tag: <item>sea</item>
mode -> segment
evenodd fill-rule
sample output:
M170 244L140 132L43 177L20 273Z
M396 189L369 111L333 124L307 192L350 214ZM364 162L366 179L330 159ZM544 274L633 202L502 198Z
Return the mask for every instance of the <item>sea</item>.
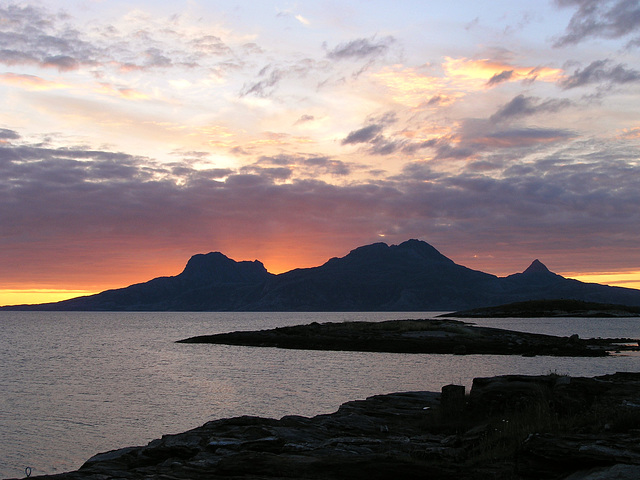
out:
M491 355L445 355L321 351L197 344L179 344L174 341L193 336L241 330L252 330L315 322L374 321L431 318L443 312L272 313L226 313L1 312L0 317L0 478L20 478L30 471L32 475L54 474L77 469L94 454L130 446L143 445L163 435L181 432L215 419L244 415L278 418L291 414L310 416L334 412L343 402L398 391L439 391L446 384L464 385L470 389L473 378L505 374L543 374L554 373L578 376L593 376L625 371L640 371L640 355L628 354L600 358L532 357ZM640 338L640 318L531 318L527 319L473 319L472 324L565 336L576 334L583 338L610 337Z

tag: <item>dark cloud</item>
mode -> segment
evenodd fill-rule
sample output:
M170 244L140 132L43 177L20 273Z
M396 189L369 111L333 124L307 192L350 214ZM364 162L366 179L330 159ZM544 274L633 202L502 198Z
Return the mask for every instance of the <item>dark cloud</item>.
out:
M16 132L12 130L8 129L0 128L0 140L15 140L20 138L20 135Z
M556 4L561 7L577 7L566 29L566 33L556 40L555 46L560 47L579 43L590 38L608 38L612 39L632 36L630 44L636 44L639 38L638 33L640 26L640 5L637 0L556 0Z
M388 36L381 39L376 39L376 37L356 39L349 42L340 44L331 50L327 52L327 57L334 60L351 59L359 59L377 57L385 53L395 41L394 37Z
M62 14L53 14L38 7L11 5L6 7L0 7L0 43L4 47L0 52L0 61L9 65L22 64L37 64L43 67L55 68L62 71L72 70L85 63L92 65L100 54L100 49L81 39L79 33L65 24L66 16Z
M247 166L240 169L240 172L244 174L250 174L256 178L265 178L276 181L283 181L291 178L293 172L291 168L286 167L266 168L260 167L256 165Z
M377 124L373 124L351 132L342 140L341 144L345 145L363 143L369 142L375 138L382 130L384 126Z
M294 125L298 125L309 122L310 122L316 119L315 118L313 115L304 114L306 115L302 115L294 124Z
M374 155L390 155L399 152L410 154L435 145L435 141L417 142L413 142L404 137L397 138L393 136L389 137L382 134L385 127L398 121L394 112L389 112L380 116L370 118L369 120L377 122L357 130L351 132L341 142L342 145L356 144L368 144L367 153Z
M456 145L442 141L437 144L435 160L448 159L467 159L472 157L479 153L479 149L473 148L471 146L461 145Z
M352 173L354 166L327 156L318 156L290 155L283 154L274 156L260 156L255 165L267 165L286 166L299 175L305 177L316 178L317 176L326 174L334 176L344 176Z
M42 65L46 67L52 67L56 68L60 71L68 71L77 69L80 65L78 61L74 58L70 56L66 55L57 55L55 56L47 57L42 60Z
M529 128L509 129L487 134L484 138L479 138L475 141L486 143L490 146L503 147L510 147L527 146L531 144L540 143L554 142L571 138L576 136L575 132L565 129L538 128L530 127Z
M258 81L244 85L240 92L240 96L243 97L249 95L254 95L260 97L267 97L272 94L274 88L284 77L284 71L277 69L271 69L268 73L263 69L259 75L264 78Z
M476 161L470 163L466 166L466 170L476 172L483 172L499 170L502 166L502 164L488 161Z
M388 139L382 136L380 136L375 138L368 152L375 155L390 155L403 148L406 143L405 141Z
M522 261L521 268L541 253L561 260L571 251L572 262L582 261L585 269L606 258L606 269L640 262L637 240L640 230L640 171L635 143L616 140L615 146L593 141L556 149L529 161L518 152L508 161L476 159L461 173L446 174L431 162L411 162L398 177L333 185L314 179L298 179L295 171L347 173L351 166L326 156L289 156L263 157L254 165L234 172L230 169L197 170L186 164L163 165L148 158L113 152L80 148L56 149L25 144L0 146L0 222L4 239L0 265L5 277L30 281L75 268L78 276L91 263L93 272L137 269L136 255L157 254L178 248L185 257L199 251L219 250L231 254L240 242L245 250L260 241L294 250L300 243L326 246L327 259L339 248L350 249L386 233L386 241L396 242L411 238L423 238L463 264L471 248L475 253L500 254L504 262ZM515 139L548 140L568 133L549 129L511 129L483 136L510 143ZM431 144L454 157L480 136L449 144ZM12 130L0 130L0 138L16 139L20 135Z
M315 66L313 60L309 59L303 59L288 65L267 65L258 72L258 76L259 80L244 84L240 92L241 97L249 95L265 98L273 95L280 83L284 80L290 78L301 78L306 76Z
M553 144L560 144L576 137L577 133L569 129L530 127L512 128L507 124L499 122L494 119L472 119L464 119L458 129L450 136L432 140L430 146L435 148L436 154L435 159L472 159L476 161L481 160L484 155L501 155L505 152L512 151L514 156L521 157L532 154L540 149L544 149ZM508 108L506 116L496 117L504 121L511 115L522 115L527 108L556 108L555 101L542 107L547 101L537 104L530 101L525 101L524 106L512 107ZM518 105L521 100L519 98L514 105Z
M170 58L166 56L162 50L158 48L150 48L145 51L145 56L148 60L144 64L149 67L168 67L172 66L173 62Z
M618 84L623 84L636 82L640 81L640 71L627 68L624 64L612 65L611 60L599 60L594 61L585 68L576 70L573 74L561 80L558 84L564 89L569 89L591 84L600 84L612 86Z
M207 35L202 37L196 38L188 42L195 49L198 54L219 56L232 54L232 50L218 37L213 35ZM247 53L251 50L251 46L244 49Z
M205 61L209 67L223 68L218 61L220 56L233 56L233 51L218 37L213 35L195 36L189 33L168 29L154 31L140 30L133 34L120 32L114 27L109 25L95 27L93 31L99 34L89 38L68 24L70 17L63 13L53 13L43 7L11 5L4 7L0 5L0 62L9 65L27 64L67 71L85 67L115 67L125 71L175 67L194 67Z
M486 86L492 87L502 83L508 81L513 77L514 71L512 70L506 70L494 75L487 81Z
M0 49L0 62L10 66L14 65L25 64L33 64L38 62L37 58L30 54L11 49Z
M503 106L494 114L490 117L490 121L497 122L534 115L541 113L554 113L571 105L571 101L567 99L551 99L543 101L535 97L528 97L522 94L515 97L509 102Z

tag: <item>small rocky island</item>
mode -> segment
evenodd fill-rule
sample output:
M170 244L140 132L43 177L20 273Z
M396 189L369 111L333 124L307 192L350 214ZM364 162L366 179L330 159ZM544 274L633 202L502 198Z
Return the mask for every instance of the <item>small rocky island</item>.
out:
M312 417L286 416L278 420L247 416L213 421L183 433L164 436L144 446L126 448L96 455L76 471L36 478L52 480L162 479L166 480L201 479L421 479L462 480L481 479L592 480L601 479L638 480L640 474L640 373L618 373L594 378L572 377L553 374L542 376L513 375L474 379L469 395L465 395L465 386L445 385L440 393L410 392L376 396L343 404L336 413Z
M177 341L181 343L203 343L300 349L409 353L456 354L480 354L578 356L604 356L614 351L639 350L638 339L621 338L609 339L582 339L575 335L566 337L520 332L472 325L458 320L442 319L421 320L393 320L381 322L366 322L316 323L256 331L242 331L193 337Z
M558 299L554 300L536 300L512 303L504 305L460 311L441 315L440 317L473 318L520 318L553 317L610 318L640 317L640 307L634 306L588 302L576 300Z

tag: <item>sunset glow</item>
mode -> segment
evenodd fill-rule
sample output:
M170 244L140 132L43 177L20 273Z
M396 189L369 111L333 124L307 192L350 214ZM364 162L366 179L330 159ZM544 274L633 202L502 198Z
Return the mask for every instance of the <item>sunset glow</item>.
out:
M606 0L589 9L582 0L459 2L320 2L119 1L44 1L0 1L0 248L0 305L52 301L179 273L193 254L218 251L236 260L260 260L271 273L320 265L361 245L382 241L394 245L415 237L429 243L457 263L500 276L523 271L536 257L557 273L587 281L640 288L640 55L640 15L629 15L629 2Z

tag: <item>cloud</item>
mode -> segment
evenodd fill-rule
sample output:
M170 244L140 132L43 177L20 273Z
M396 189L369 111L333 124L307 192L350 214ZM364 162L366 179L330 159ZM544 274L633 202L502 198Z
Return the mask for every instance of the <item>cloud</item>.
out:
M607 59L594 61L584 68L576 70L573 74L560 80L558 83L563 89L570 89L596 83L597 84L605 84L609 86L636 82L640 81L640 71L627 68L624 64L611 65L611 61Z
M285 77L285 71L278 69L274 69L269 66L263 69L258 76L265 77L261 80L244 85L240 92L240 96L243 97L249 95L254 95L260 97L267 97L273 93L273 88Z
M42 61L42 66L47 67L52 67L57 69L62 72L66 71L75 70L79 68L80 64L78 60L70 56L66 55L55 55L53 56L45 57Z
M308 73L315 68L316 64L313 60L307 58L287 64L277 65L268 64L259 71L257 76L260 80L248 82L244 84L239 94L241 98L250 95L263 98L269 97L274 94L281 82L287 79L294 78L298 79L307 76Z
M292 174L299 178L317 178L322 175L341 176L345 176L351 174L354 169L362 169L361 165L351 165L344 162L328 156L303 155L297 154L293 155L282 154L273 156L260 156L255 165L273 165L281 167L286 166Z
M306 123L311 122L315 120L315 117L312 115L307 114L303 115L294 122L294 125L300 125Z
M513 65L502 60L457 58L445 57L445 61L443 67L448 77L467 81L472 86L476 84L485 88L509 81L526 81L531 82L535 80L550 82L556 81L563 72L559 69L541 66L525 66Z
M19 74L8 72L9 73L0 74L0 82L6 84L19 87L28 90L51 90L68 88L69 85L62 83L49 81L37 76L25 74Z
M551 99L543 101L535 97L530 97L520 94L515 97L509 102L503 106L495 113L489 119L494 122L499 122L522 117L535 115L541 113L554 113L570 106L572 101L566 99Z
M527 158L522 149L504 160L478 159L456 173L442 172L434 162L412 162L395 178L355 181L336 186L313 177L299 178L295 172L345 174L358 167L328 156L306 155L263 156L255 164L243 169L197 169L186 163L166 165L145 157L97 149L69 148L47 148L26 142L15 130L3 129L0 138L21 144L0 144L0 223L3 227L3 253L0 263L5 278L28 282L35 278L53 282L63 271L67 278L85 278L88 264L94 279L97 272L106 275L115 286L122 286L123 271L142 281L152 277L139 278L140 263L152 256L156 265L162 257L179 251L182 266L190 254L217 249L233 257L269 260L258 254L257 245L282 253L282 262L303 244L317 250L317 265L339 251L369 242L382 233L392 242L422 237L461 263L470 250L492 254L498 244L506 262L521 261L525 266L532 252L542 252L561 260L568 250L588 267L600 261L593 249L604 255L610 269L640 259L636 241L640 232L640 174L635 139L616 140L614 151L599 139L559 147ZM469 131L455 143L431 144L452 156L485 138L509 148L569 136L569 132L550 129L507 129L480 135L476 124L476 136ZM171 273L160 269L154 275Z
M212 35L206 35L193 39L188 42L200 55L211 55L220 56L233 54L231 48L222 41L220 37ZM249 45L245 47L247 51L250 51L253 47ZM256 47L258 45L250 44Z
M219 56L233 56L233 50L219 37L201 29L180 28L176 21L171 22L171 28L165 23L142 29L139 25L129 25L130 31L122 31L111 25L95 25L91 36L69 25L70 16L64 13L52 13L44 7L11 5L4 7L0 6L0 46L0 63L7 65L34 65L44 69L52 68L62 72L74 71L87 67L98 71L114 67L122 72L162 68L191 68L199 66L224 68L220 65ZM244 49L246 54L250 48L254 53L259 47L253 45Z
M640 4L633 0L556 0L555 3L560 7L577 7L577 11L573 15L566 29L566 33L555 41L554 46L559 47L576 44L591 38L606 38L613 39L631 36L630 45L637 43L640 38L637 33L640 28Z
M5 142L8 140L16 140L20 138L20 135L15 131L8 129L0 128L0 142Z
M387 52L389 48L395 41L394 37L388 36L381 39L376 39L376 37L355 39L349 42L340 44L327 52L327 57L334 60L353 59L359 59L377 57Z
M511 128L492 119L480 119L470 118L462 121L458 129L448 135L427 142L426 147L434 148L436 153L434 160L451 159L480 161L484 155L497 155L501 152L513 152L512 156L522 158L532 154L553 144L561 144L576 137L577 133L568 129L556 128L525 127Z
M356 144L369 142L375 138L382 130L384 126L377 124L372 124L357 130L350 132L341 142L342 145Z
M510 80L514 74L514 70L505 70L495 74L488 80L486 85L490 87L503 83Z
M80 38L80 33L64 25L65 15L48 13L45 9L29 6L10 5L5 7L0 7L0 16L3 28L0 32L0 43L4 47L0 52L0 62L10 65L25 64L35 64L45 68L53 68L63 71L75 70L82 64L93 64L99 53L98 49Z
M576 136L575 132L565 129L540 128L530 127L529 128L509 129L487 134L486 136L473 139L479 144L491 147L503 148L522 147L526 147L535 144L555 142L572 138Z
M295 19L297 20L301 23L306 26L310 25L311 22L307 19L301 15L297 14L299 15L295 15Z

